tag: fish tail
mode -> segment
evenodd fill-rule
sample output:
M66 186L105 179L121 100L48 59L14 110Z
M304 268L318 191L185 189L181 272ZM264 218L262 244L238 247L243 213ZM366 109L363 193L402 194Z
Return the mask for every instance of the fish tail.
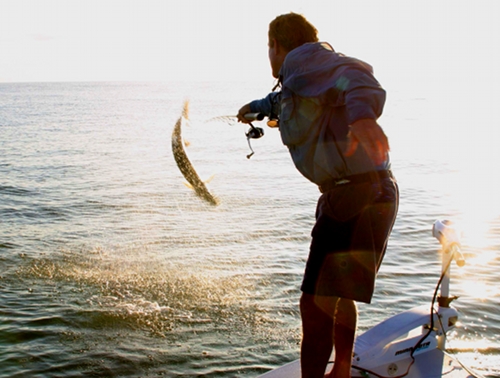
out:
M186 119L190 118L189 117L188 115L189 113L189 100L185 100L183 107L182 116Z

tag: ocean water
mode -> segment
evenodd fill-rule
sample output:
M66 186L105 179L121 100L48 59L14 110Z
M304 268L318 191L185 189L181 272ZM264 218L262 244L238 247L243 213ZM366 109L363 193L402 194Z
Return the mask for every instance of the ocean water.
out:
M255 83L191 83L2 83L0 91L0 377L252 377L297 358L300 340L299 287L307 255L318 190L295 170L276 130L265 128L265 137L251 142L256 155L246 158L250 150L245 137L246 126L212 117L233 115L244 102L266 94L267 86ZM430 302L441 270L439 244L430 233L435 219L452 219L460 229L467 266L452 268L451 292L461 316L460 325L449 337L447 346L461 361L488 377L500 377L500 285L497 278L500 265L500 203L497 197L500 186L492 176L498 159L494 142L467 131L481 126L463 109L459 118L450 99L393 91L381 121L391 140L393 168L401 189L400 209L371 305L360 304L359 333L401 311ZM183 130L190 158L201 177L210 180L209 188L221 201L217 208L203 202L186 186L171 154L171 133L186 98L190 99L191 125Z

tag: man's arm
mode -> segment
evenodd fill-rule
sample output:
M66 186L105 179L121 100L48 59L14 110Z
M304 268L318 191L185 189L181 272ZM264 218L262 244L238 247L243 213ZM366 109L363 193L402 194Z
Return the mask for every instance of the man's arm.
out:
M348 144L344 153L346 157L353 155L360 143L369 156L377 166L383 164L387 159L389 150L390 150L387 136L385 134L382 129L374 119L361 119L354 122L350 125L350 131L348 135Z
M352 156L360 144L363 147L376 166L383 164L388 159L389 145L387 137L376 120L382 113L383 107L385 102L386 94L384 90L373 76L372 74L358 70L348 69L345 73L347 84L344 94L345 104L347 111L350 130L348 137L348 144L344 153L347 156Z
M255 100L247 104L240 108L238 112L237 117L239 122L247 123L249 122L244 116L245 114L250 113L254 113L258 112L263 114L269 117L271 114L275 114L279 112L279 109L274 109L277 105L276 97L280 94L277 92L272 92L264 98L259 100Z

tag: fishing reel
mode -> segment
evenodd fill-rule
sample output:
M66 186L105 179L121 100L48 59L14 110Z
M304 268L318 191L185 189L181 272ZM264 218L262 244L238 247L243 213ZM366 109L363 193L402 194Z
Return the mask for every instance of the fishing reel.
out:
M250 127L245 134L249 147L251 151L251 153L247 155L247 159L250 159L252 155L253 157L254 152L251 146L250 139L257 139L261 138L264 134L264 130L262 128L253 126L253 124L249 121L253 121L257 120L260 121L264 119L264 115L260 113L248 113L246 114L245 115L245 119L249 120L248 125L249 123Z
M260 127L256 127L250 122L255 120L262 121L265 117L265 115L261 113L248 113L244 116L249 122L250 127L245 134L247 138L247 140L251 153L247 155L247 159L249 159L255 154L251 146L250 139L257 139L261 138L264 134L264 130ZM278 123L277 119L270 119L266 124L270 127L278 127Z

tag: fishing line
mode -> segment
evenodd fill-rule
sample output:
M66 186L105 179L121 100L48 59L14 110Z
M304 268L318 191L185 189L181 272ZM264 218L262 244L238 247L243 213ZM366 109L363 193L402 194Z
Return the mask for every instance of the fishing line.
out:
M264 134L264 130L259 127L255 127L249 120L255 120L260 121L264 119L265 115L261 113L249 113L244 116L248 121L250 128L245 133L246 139L251 152L250 154L246 155L247 159L250 159L255 153L251 146L250 139L257 139L261 138ZM235 123L234 119L237 118L237 115L228 115L224 116L213 117L205 122L218 121L224 121L230 125ZM267 125L272 128L278 127L279 125L277 118L273 118L268 120Z

